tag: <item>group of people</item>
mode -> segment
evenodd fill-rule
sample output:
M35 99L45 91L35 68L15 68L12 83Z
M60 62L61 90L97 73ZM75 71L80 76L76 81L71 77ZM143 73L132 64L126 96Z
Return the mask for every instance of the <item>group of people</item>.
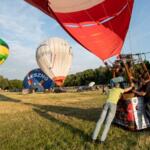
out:
M112 122L115 116L117 107L117 104L122 94L127 92L132 91L136 96L140 96L144 97L145 111L146 114L148 119L150 120L150 79L147 80L142 80L139 88L135 90L135 88L134 83L131 83L131 86L127 88L123 89L120 87L120 83L118 82L113 83L112 87L109 90L106 102L105 103L103 106L103 109L99 119L98 120L94 131L92 136L92 140L94 143L97 142L97 138L102 126L105 120L105 124L103 132L101 137L99 141L98 139L98 143L104 143L104 140L105 142L109 130ZM112 78L111 82L113 80Z

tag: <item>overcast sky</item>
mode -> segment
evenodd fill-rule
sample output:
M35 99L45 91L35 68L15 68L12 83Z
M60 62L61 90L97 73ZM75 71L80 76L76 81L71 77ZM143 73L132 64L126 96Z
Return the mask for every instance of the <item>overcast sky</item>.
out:
M0 0L1 7L0 12L0 38L4 39L9 44L10 48L10 54L7 60L4 64L0 66L0 74L10 79L23 79L26 74L31 70L38 67L36 61L35 57L35 53L36 49L40 43L50 37L61 37L65 39L70 43L73 48L73 55L74 53L73 64L70 73L74 73L77 72L82 71L89 68L96 68L103 64L98 58L89 52L84 49L73 40L69 36L56 22L46 15L37 9L26 3L22 0ZM130 30L126 39L124 47L122 51L125 53L130 52L134 53L141 52L146 52L150 51L150 0L135 0L135 3L131 23Z

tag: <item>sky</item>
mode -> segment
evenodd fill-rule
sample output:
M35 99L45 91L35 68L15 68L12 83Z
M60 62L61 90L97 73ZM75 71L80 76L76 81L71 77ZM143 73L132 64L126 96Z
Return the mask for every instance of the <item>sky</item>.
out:
M103 65L102 61L91 53L86 50L78 44L59 26L57 22L52 19L37 9L28 4L22 0L0 0L1 7L0 12L0 38L4 39L9 44L10 50L10 54L8 58L4 64L0 66L0 74L10 79L23 79L28 72L33 69L38 67L36 62L35 55L36 49L41 42L51 37L60 37L66 39L71 45L73 49L73 63L71 68L70 73L74 73L88 69L94 69L102 65ZM134 8L129 31L123 48L122 53L126 53L149 52L150 50L150 0L135 0ZM147 56L147 59L150 59L150 56Z

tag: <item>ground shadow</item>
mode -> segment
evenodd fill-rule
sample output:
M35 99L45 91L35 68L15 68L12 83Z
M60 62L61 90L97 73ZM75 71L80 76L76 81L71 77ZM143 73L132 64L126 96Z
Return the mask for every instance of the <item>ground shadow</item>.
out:
M32 105L35 106L37 108L42 109L40 110L45 110L47 112L52 112L67 116L74 117L76 118L85 120L90 121L94 121L96 122L99 117L101 110L101 108L86 108L86 109L74 107L59 106L53 105Z
M84 138L84 141L88 141L90 140L90 136L84 132L84 131L77 128L73 126L68 123L66 123L61 120L59 120L55 118L51 115L50 116L49 112L54 112L63 115L74 117L80 119L91 121L96 121L99 115L100 111L100 109L96 108L84 109L80 108L66 107L62 106L44 105L35 104L22 102L23 101L19 100L7 97L7 96L0 94L0 101L10 102L14 102L20 104L31 106L34 112L35 112L42 117L47 119L48 120L60 125L61 126L68 129L74 134L78 134L80 138L81 136L83 140Z
M87 134L83 131L75 127L74 127L71 125L62 121L63 120L59 120L53 117L52 115L48 114L49 113L44 110L42 110L38 108L33 108L34 111L42 117L59 125L64 128L68 129L69 130L74 134L78 134L80 138L85 140L83 141L89 141L90 139L89 135Z
M12 102L19 103L21 102L21 100L13 99L9 97L5 96L1 94L0 95L0 101L8 102Z
M0 95L0 101L9 102L14 102L20 104L27 105L31 106L34 112L35 112L42 117L48 120L57 124L62 127L67 129L74 134L79 135L83 141L90 141L90 135L87 134L82 130L73 126L68 123L67 123L60 119L60 120L53 117L49 112L52 112L67 116L74 117L78 119L81 119L89 121L97 121L101 112L101 109L103 108L85 108L87 109L72 107L61 106L47 105L43 105L28 103L23 102L20 100L14 99L1 94ZM121 127L119 126L118 126L119 128ZM148 132L148 130L145 131ZM129 130L128 131L129 133Z
M4 95L0 94L0 101L9 102L22 103L20 104L29 105L39 109L44 110L47 112L52 112L60 114L67 116L74 117L76 118L85 120L90 121L97 121L97 120L99 117L101 110L101 108L85 108L85 109L77 107L68 107L64 106L48 105L42 105L29 103L23 102L20 100L11 98Z

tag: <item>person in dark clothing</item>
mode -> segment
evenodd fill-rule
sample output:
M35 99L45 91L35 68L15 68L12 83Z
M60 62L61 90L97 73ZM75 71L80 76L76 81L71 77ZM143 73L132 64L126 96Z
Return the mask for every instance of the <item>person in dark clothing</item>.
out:
M150 122L150 79L149 79L145 81L143 79L142 84L142 85L140 89L138 91L134 90L133 92L137 95L139 96L143 96L144 98L145 107L145 111L146 115Z
M102 85L102 94L106 95L107 93L106 86L104 85Z

